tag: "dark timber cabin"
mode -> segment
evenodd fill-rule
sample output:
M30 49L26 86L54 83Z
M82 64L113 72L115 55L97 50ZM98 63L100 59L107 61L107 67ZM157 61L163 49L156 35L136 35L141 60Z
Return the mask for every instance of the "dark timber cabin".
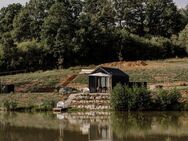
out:
M99 67L98 66L89 76L89 88L91 93L107 93L111 91L114 86L116 86L117 83L126 84L130 83L129 82L129 78L128 74L127 74L121 70L116 68Z

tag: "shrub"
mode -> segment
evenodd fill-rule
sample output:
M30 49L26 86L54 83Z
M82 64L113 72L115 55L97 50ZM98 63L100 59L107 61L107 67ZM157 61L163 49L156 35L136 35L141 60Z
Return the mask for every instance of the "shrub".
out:
M137 86L132 88L125 86L120 85L122 84L117 84L114 88L111 95L111 105L114 110L120 110L120 111L124 110L128 111L126 110L148 110L151 102L150 92L145 88L143 87L137 87Z
M52 100L46 100L41 103L43 104L41 104L39 109L37 110L44 111L49 111L53 109L55 107L56 101Z
M138 87L136 86L131 88L126 86L122 86L121 84L117 84L114 88L111 95L111 105L114 110L121 111L132 111L139 110L137 111L150 110L159 110L163 111L168 110L182 110L184 105L180 102L181 98L181 94L175 89L169 90L161 90L157 91L151 98L151 92L146 89L147 88L142 87Z
M176 89L171 89L173 90L161 90L157 91L156 98L154 100L154 104L153 108L159 110L165 111L166 110L179 110L181 109L181 105L183 104L180 103L181 95Z
M117 84L114 88L112 92L111 97L110 99L112 108L115 110L121 111L122 110L127 110L128 108L127 98L128 99L127 95L125 95L125 90L124 88L121 84Z
M4 108L8 111L15 111L17 107L17 102L13 101L11 101L5 100L5 102L4 100L2 104L3 108Z
M125 88L125 92L128 96L128 110L148 110L150 106L151 100L150 92L145 88L143 87L138 87L136 86L132 88L126 87Z

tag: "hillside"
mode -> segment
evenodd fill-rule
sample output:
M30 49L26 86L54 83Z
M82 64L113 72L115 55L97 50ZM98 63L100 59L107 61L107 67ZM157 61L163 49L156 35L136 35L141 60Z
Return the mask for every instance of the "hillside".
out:
M111 67L116 67L121 69L126 72L130 75L130 80L133 81L145 81L149 83L149 85L158 84L162 84L168 87L185 86L183 87L187 88L188 82L188 58L183 58L185 59L173 59L153 61L146 61L128 62L122 61L124 62L115 62L103 64L101 64L102 66ZM36 72L32 73L26 73L14 75L4 76L0 76L1 82L8 84L15 84L17 93L18 92L53 92L55 88L60 87L72 76L78 74L82 68L91 68L93 69L97 66L91 66L87 67L77 67L66 69L46 71L45 72L41 71ZM72 86L78 88L87 86L87 76L83 75L79 75L67 86Z

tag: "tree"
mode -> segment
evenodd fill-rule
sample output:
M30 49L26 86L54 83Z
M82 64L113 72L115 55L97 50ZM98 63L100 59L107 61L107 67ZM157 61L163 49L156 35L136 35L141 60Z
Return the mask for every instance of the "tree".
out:
M3 7L5 8L0 9L0 39L2 38L3 34L7 32L11 32L13 29L13 22L14 18L20 11L22 7L20 4L10 4L12 5L8 5L8 7Z
M7 7L1 9L0 12L0 32L2 33L11 31L13 28L13 21L14 17L18 14L22 7L21 4L12 4Z
M19 57L17 47L12 38L11 34L9 33L5 33L2 38L2 43L3 57L0 59L2 59L1 61L3 62L1 67L1 71L6 71L13 70L17 69L17 66L19 66Z
M46 50L43 45L42 45L35 40L31 40L33 41L28 41L22 42L17 45L18 51L19 49L20 59L20 67L23 69L25 69L29 71L32 71L40 69L44 69L46 67L44 66L46 59L45 61L46 54Z
M168 37L179 32L181 30L182 26L180 13L178 11L176 6L173 1L174 0L150 0L146 1L147 8L146 15L147 15L146 20L147 25L146 27L148 31L148 34L155 35L159 35L163 36Z
M31 26L32 19L27 11L27 9L24 9L19 13L20 14L15 17L13 25L14 27L12 34L15 41L20 42L26 40L32 39L33 35L32 37Z
M185 47L188 55L188 23L184 30L182 30L179 34L178 40L178 44L182 47Z
M186 26L188 23L188 5L184 8L180 9L180 12L182 16L182 20L183 26Z
M48 15L48 12L50 8L55 2L55 0L30 0L29 2L21 11L16 17L14 21L14 37L16 40L17 41L21 41L30 39L34 38L38 40L40 40L40 34L42 25L44 22L45 17L49 16Z
M129 31L136 34L143 36L149 34L159 36L164 36L168 37L172 34L174 33L178 33L181 28L181 24L182 26L180 15L175 4L174 4L172 0L127 0L123 1L119 0L115 0L114 5L115 3L116 11L116 19L118 24L121 28L125 28Z
M96 63L96 64L104 61L111 60L108 58L114 58L113 53L113 48L114 40L113 33L115 29L115 12L113 6L112 1L106 0L86 0L84 4L83 12L81 14L79 18L80 28L77 32L77 40L79 44L79 53L77 54L81 54L81 59L85 64ZM108 54L109 55L104 57L104 54ZM92 59L95 58L95 60Z
M0 65L1 67L3 63L2 59L3 61L4 55L3 46L4 45L0 44ZM1 72L1 68L0 70Z
M68 59L73 55L74 47L76 46L75 42L76 38L76 31L78 28L78 18L82 10L82 4L80 0L66 0L64 1L58 1L50 8L48 17L45 18L45 21L43 25L42 32L42 38L50 49L51 50L51 54L56 58L54 63L58 62L58 60L64 60L63 65L65 66L69 64L70 65L72 60Z

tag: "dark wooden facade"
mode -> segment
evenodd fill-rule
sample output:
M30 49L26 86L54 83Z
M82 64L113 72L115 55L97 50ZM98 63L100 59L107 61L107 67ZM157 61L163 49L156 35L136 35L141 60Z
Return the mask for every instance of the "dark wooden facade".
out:
M124 85L129 83L129 78L128 74L127 74L119 69L115 68L99 67L98 66L89 76L89 88L91 93L98 93L98 92L102 93L106 93L111 91L114 86L116 86L117 83L120 83Z

